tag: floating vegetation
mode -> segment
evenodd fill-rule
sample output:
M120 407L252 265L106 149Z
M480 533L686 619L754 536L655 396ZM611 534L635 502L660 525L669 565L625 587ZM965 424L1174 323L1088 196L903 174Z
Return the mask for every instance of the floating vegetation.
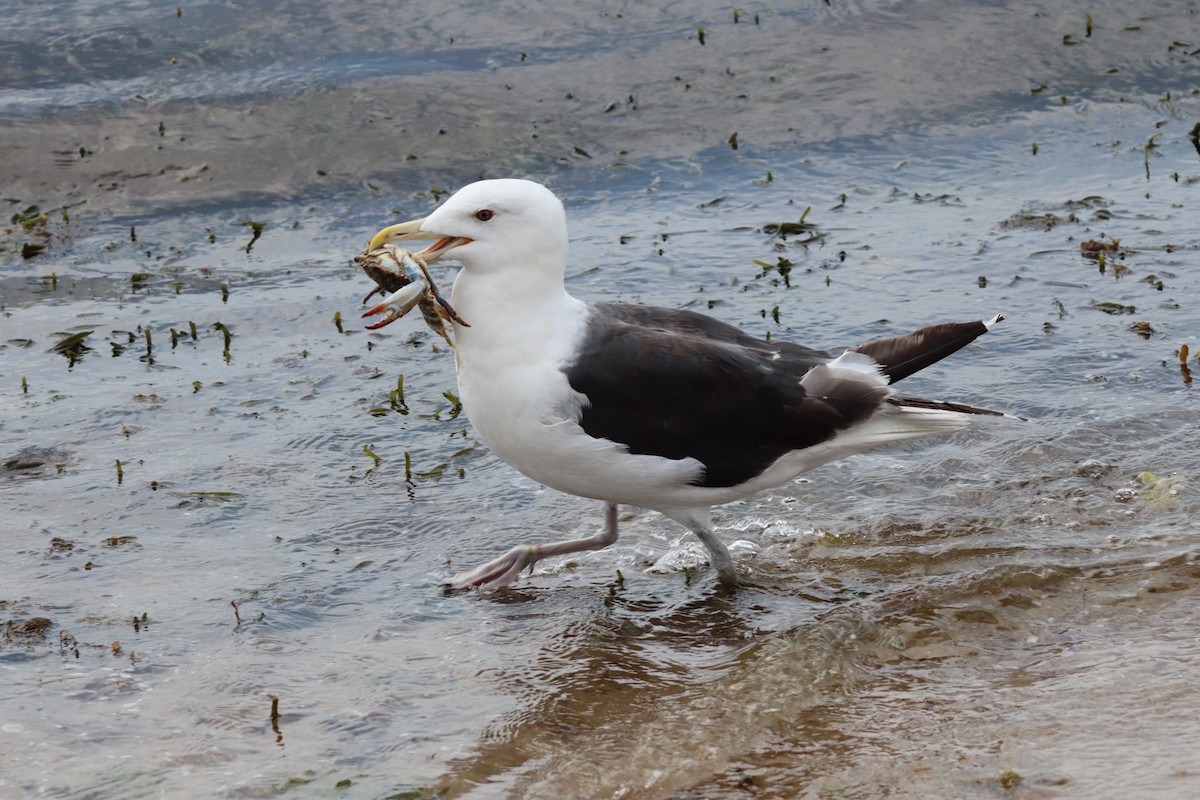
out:
M253 221L247 221L242 224L251 228L252 232L252 237L245 248L247 253L251 252L254 245L262 235L263 231L265 227L265 223Z
M448 390L443 393L444 397L451 402L450 419L452 420L457 418L462 412L462 404L459 398L452 392Z
M762 268L762 272L755 276L755 280L764 277L768 272L777 271L785 286L790 288L790 273L794 263L784 257L779 257L776 264L773 265L760 260L754 260L753 263Z
M404 377L401 373L397 378L396 388L390 392L390 403L393 410L403 415L409 414L409 410L405 402L404 389Z
M1111 239L1107 241L1093 240L1086 240L1080 244L1081 254L1085 257L1094 258L1105 252L1116 252L1120 245L1120 239Z
M1132 314L1136 313L1136 308L1131 305L1125 305L1113 302L1100 302L1093 304L1093 308L1095 308L1111 315L1117 315Z
M1105 207L1108 203L1106 199L1098 195L1089 195L1077 200L1067 200L1062 206L1072 212L1085 209L1089 210L1093 209L1106 214L1111 215ZM1071 221L1077 221L1072 214Z
M232 338L232 334L228 328L220 321L214 323L212 327L222 333L224 337L224 343L223 356L228 363L231 358L230 346Z
M93 329L73 334L61 340L50 348L50 351L58 353L66 357L71 367L87 353L93 350L86 343L86 339L93 334Z
M144 288L144 284L154 277L154 273L146 272L138 272L130 275L131 287L134 292Z
M1155 332L1150 323L1146 321L1136 321L1130 325L1130 330L1136 333L1144 339L1149 339Z
M18 225L27 231L44 226L47 220L46 216L37 205L30 205L23 210L12 215L9 222L14 225Z
M57 474L62 474L66 469L71 461L71 454L61 449L38 447L25 447L0 464L0 468L9 474L6 478L23 475L32 476L36 473L40 473L45 467L52 467Z
M73 540L68 540L61 537L52 537L48 551L51 555L56 552L73 552L74 544Z
M1107 241L1093 239L1085 241L1080 244L1080 251L1082 256L1096 262L1101 274L1106 273L1110 264L1108 256L1115 255L1120 261L1133 252L1127 248L1120 248L1120 239L1111 239ZM1123 264L1112 262L1112 269L1113 277L1119 278L1129 272L1129 268Z
M946 193L935 195L931 193L913 193L912 198L917 204L932 203L947 207L963 207L964 205L960 197Z
M109 341L112 357L119 357L125 354L129 347L140 340L144 341L144 352L139 356L140 360L154 364L153 333L151 328L139 326L137 332L125 330L113 330L110 335L120 341ZM80 339L92 331L79 333L65 339L54 347L70 357L73 353L76 358L91 349ZM189 321L186 329L168 328L172 350L177 349L178 345L189 338L194 342L199 341L199 331L194 321ZM231 359L232 333L224 323L218 321L211 326L215 330L221 332L223 339L223 356L228 363ZM201 382L197 381L193 384L194 391L198 391Z
M1023 781L1023 777L1014 770L1008 769L1001 773L998 780L1000 787L1006 790L1011 790L1020 785Z
M1144 162L1146 178L1149 181L1151 177L1150 164L1150 152L1157 147L1156 140L1163 135L1161 132L1152 135L1149 139L1144 147Z
M48 222L47 215L36 205L29 205L22 210L13 214L10 218L10 224L15 227L4 230L5 235L16 234L21 240L18 249L23 259L29 259L40 255L48 248L51 234L47 226ZM25 239L32 236L34 240Z
M998 227L1006 230L1035 229L1050 230L1059 225L1069 221L1073 222L1077 221L1073 214L1068 219L1052 213L1038 214L1018 213L1001 222Z
M1164 504L1168 503L1176 499L1184 488L1184 482L1177 474L1162 476L1146 471L1139 474L1138 479L1143 488L1139 491L1139 499L1145 502Z
M382 462L382 458L372 451L370 445L363 445L363 452L373 460L374 467L378 467Z
M424 478L441 478L445 471L449 467L449 463L441 463L427 471L419 472L412 472L413 475Z
M790 236L806 236L802 239L798 239L796 243L803 245L824 240L824 236L814 223L808 223L806 219L811 210L811 206L806 208L796 222L767 223L760 229L762 233L783 238Z
M9 620L5 622L3 633L3 644L7 645L17 643L31 643L35 641L43 641L46 637L46 633L53 625L52 619L42 617L32 617L24 620Z

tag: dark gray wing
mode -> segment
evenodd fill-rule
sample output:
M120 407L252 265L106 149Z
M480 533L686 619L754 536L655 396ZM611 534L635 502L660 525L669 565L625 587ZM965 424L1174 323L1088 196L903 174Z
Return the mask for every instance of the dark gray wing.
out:
M857 382L822 381L819 396L809 396L799 381L807 372L831 359L827 354L797 345L765 342L712 318L691 312L640 306L603 304L594 306L580 354L564 371L572 387L588 398L579 422L587 434L625 444L631 453L655 455L673 459L695 458L706 466L698 485L715 487L737 485L757 476L784 453L818 444L871 415L887 394L885 389Z

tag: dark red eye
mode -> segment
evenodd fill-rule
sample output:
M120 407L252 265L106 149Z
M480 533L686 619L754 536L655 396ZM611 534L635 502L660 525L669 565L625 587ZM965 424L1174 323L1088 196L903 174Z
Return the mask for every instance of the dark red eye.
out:
M489 209L483 209L476 212L474 215L476 219L482 222L486 222L493 218L494 212Z

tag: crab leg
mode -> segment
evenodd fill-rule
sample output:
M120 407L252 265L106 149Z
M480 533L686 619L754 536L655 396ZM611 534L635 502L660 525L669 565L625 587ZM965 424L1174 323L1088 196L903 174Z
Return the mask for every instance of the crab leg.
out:
M419 305L427 325L445 339L452 348L454 344L446 330L446 321L469 327L439 293L424 258L395 245L385 245L377 249L369 249L354 260L379 285L363 299L364 305L375 293L384 292L394 286L401 286L380 303L363 314L364 318L382 314L377 322L365 327L372 330L386 326Z
M444 298L440 295L435 293L434 298L439 305L444 309L446 313L452 321L464 327L471 327L468 323L463 320Z
M368 329L376 329L387 325L406 314L419 303L429 289L428 285L423 276L389 295L379 304L365 312L362 316L366 318L380 314L384 315L375 324L364 326Z

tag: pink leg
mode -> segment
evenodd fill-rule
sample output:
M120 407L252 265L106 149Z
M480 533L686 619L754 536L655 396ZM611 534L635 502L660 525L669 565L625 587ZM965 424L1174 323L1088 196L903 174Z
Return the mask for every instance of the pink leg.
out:
M594 537L535 545L515 547L503 555L474 569L454 575L447 584L451 589L462 589L476 586L488 590L498 589L513 583L524 568L530 567L541 559L553 556L585 551L602 549L616 542L618 537L617 522L617 504L606 503L605 528Z

